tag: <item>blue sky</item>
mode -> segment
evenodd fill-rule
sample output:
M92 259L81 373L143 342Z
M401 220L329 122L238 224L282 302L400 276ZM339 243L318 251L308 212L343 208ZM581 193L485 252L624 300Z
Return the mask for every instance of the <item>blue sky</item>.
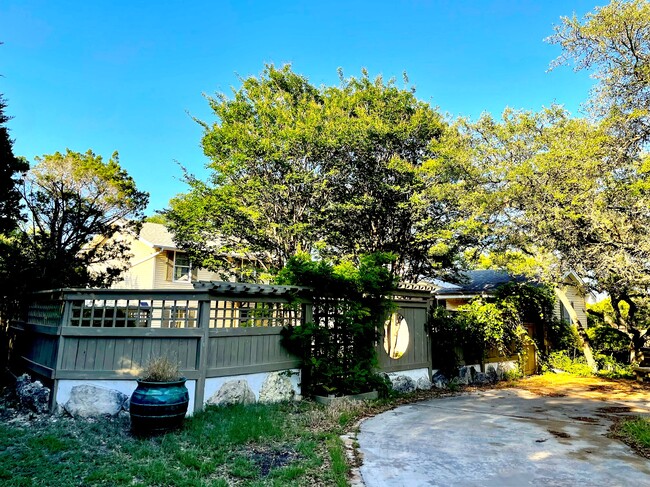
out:
M203 96L238 86L238 76L259 75L265 63L291 63L295 71L308 77L313 84L337 84L337 67L342 67L346 75L358 75L364 66L371 74L400 79L405 70L416 89L416 95L453 117L462 115L474 118L486 111L498 116L505 107L536 110L557 101L577 115L593 81L584 73L575 73L567 67L547 72L549 62L559 54L559 48L543 42L562 15L583 15L604 1L492 0L279 2L245 1L62 1L2 0L0 10L0 91L8 101L7 114L14 117L9 123L15 153L33 161L35 156L71 149L82 152L91 149L107 158L118 149L122 165L135 179L140 188L152 194L148 213L164 208L171 197L184 190L177 161L196 174L204 177L206 160L200 147L202 129L191 117L210 122L214 119Z

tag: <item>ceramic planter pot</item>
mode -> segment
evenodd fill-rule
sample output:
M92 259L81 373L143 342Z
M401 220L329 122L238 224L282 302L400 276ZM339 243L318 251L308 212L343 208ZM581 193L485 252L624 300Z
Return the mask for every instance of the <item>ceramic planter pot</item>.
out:
M176 381L166 382L154 382L138 380L138 386L131 396L129 409L131 418L131 426L134 433L143 435L164 433L179 428L182 424L189 405L189 393L185 385L186 379L182 378Z

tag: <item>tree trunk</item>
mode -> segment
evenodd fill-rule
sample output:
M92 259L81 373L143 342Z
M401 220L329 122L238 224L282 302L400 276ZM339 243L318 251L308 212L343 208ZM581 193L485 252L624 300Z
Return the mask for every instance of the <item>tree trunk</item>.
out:
M612 294L610 298L616 321L615 328L619 329L624 328L630 340L630 363L640 363L641 354L641 348L644 347L647 330L639 330L635 325L638 308L635 302L631 299L627 293ZM620 306L621 302L628 304L629 308L626 319L623 317Z
M556 287L554 290L556 295L567 311L573 323L576 325L580 343L582 347L584 356L589 367L595 372L597 371L597 365L594 359L588 335L587 336L585 325L579 320L576 312L570 301L563 290Z

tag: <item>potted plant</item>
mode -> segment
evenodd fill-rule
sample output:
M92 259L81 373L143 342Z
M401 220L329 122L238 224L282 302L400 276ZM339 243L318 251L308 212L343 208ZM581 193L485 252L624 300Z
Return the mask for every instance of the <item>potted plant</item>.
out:
M131 428L134 433L142 435L164 433L179 428L182 424L189 405L189 393L185 385L186 379L180 375L178 364L165 357L158 357L150 360L143 371L143 377L137 380L138 386L131 396L129 409L131 418Z

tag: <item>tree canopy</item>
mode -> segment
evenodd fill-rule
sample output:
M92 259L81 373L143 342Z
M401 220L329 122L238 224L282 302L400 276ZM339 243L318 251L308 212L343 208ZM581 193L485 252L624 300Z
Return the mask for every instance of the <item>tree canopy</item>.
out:
M16 228L17 222L20 217L20 194L16 186L19 182L20 174L27 170L29 166L26 162L16 157L13 153L13 142L9 136L9 132L6 125L10 118L5 114L6 104L2 96L0 94L0 235L5 235Z
M613 0L608 5L596 8L582 19L575 17L562 17L561 22L555 29L555 34L547 39L563 48L563 53L551 66L573 64L577 70L585 69L591 71L597 82L592 94L589 105L594 115L601 119L618 139L620 153L626 155L633 154L650 139L650 4L645 0L620 1Z
M589 102L591 118L587 119L574 118L557 105L537 113L506 110L500 122L487 115L476 122L459 121L459 135L447 148L466 169L470 190L463 196L477 213L476 219L485 231L485 244L492 252L532 262L554 282L570 269L576 271L593 290L609 293L616 318L614 325L627 334L633 351L644 345L648 328L646 312L650 287L650 231L647 224L650 214L650 163L644 150L649 135L648 56L650 41L650 8L644 1L614 2L596 9L581 21L576 18L564 18L550 41L561 45L565 52L553 65L575 62L578 69L591 69L598 81ZM621 302L629 312L621 313Z
M438 158L438 145L448 127L442 116L429 105L416 99L411 90L398 88L393 80L371 79L365 71L361 77L340 78L340 86L315 87L304 77L293 72L288 65L278 69L268 65L260 76L246 78L230 97L220 94L208 99L217 120L211 124L204 122L203 150L211 161L208 167L213 171L209 181L200 181L188 175L189 191L173 199L166 214L177 241L199 265L216 270L228 265L224 256L235 253L265 262L268 271L278 271L290 257L300 251L357 259L363 253L390 252L397 256L395 271L404 277L415 278L424 274L435 274L453 267L457 258L461 233L452 227L461 211L453 192L446 189L454 178L448 161Z
M70 286L103 285L110 284L124 268L127 256L125 242L111 237L115 234L137 228L148 200L148 195L138 190L133 180L119 164L118 154L114 153L108 161L90 151L82 154L69 150L35 159L36 163L27 174L21 190L28 216L21 225L20 248L25 274L30 276L32 289L43 289Z

